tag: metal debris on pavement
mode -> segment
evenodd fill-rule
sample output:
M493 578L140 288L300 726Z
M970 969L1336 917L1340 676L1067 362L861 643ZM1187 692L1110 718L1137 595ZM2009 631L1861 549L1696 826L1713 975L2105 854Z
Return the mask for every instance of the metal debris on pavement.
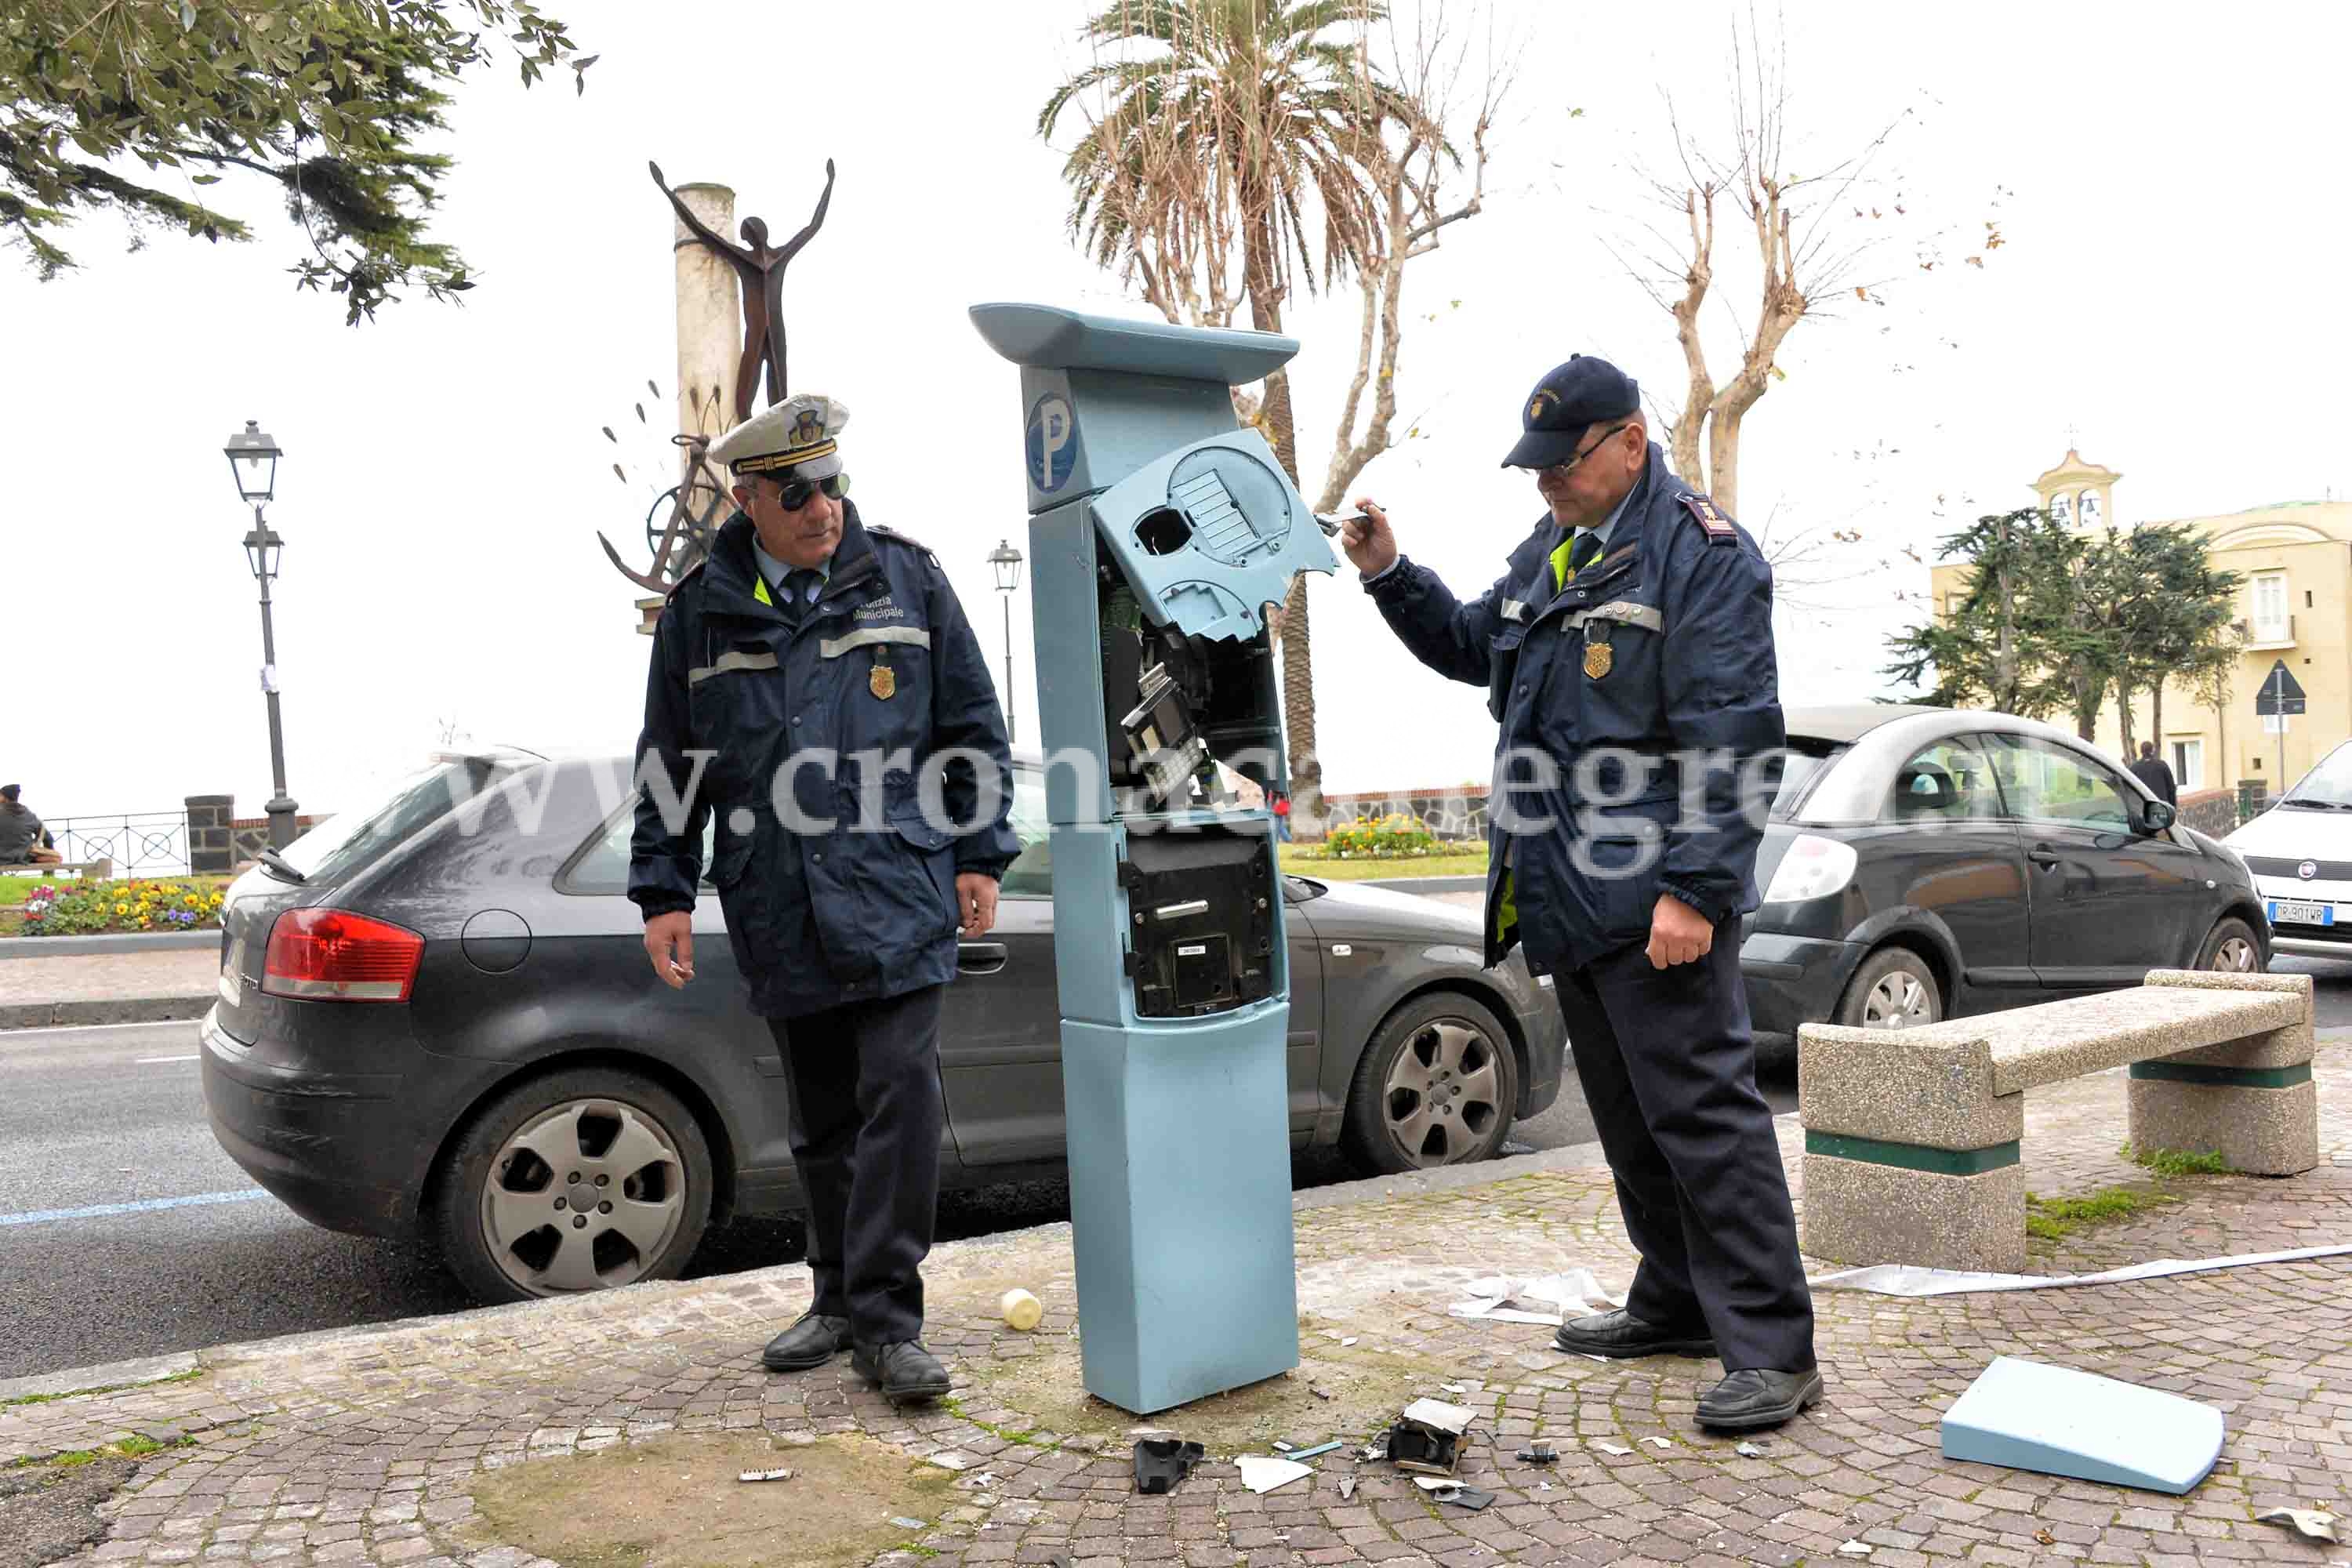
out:
M1476 1417L1476 1411L1425 1397L1404 1408L1388 1436L1388 1457L1403 1471L1451 1477L1458 1462L1462 1435Z
M2339 1538L2334 1527L2337 1517L2324 1510L2280 1508L2257 1515L2256 1521L2289 1526L2306 1538L2337 1544Z
M760 1483L788 1480L793 1478L793 1472L789 1467L760 1470L746 1470L739 1473L738 1483Z
M1558 1452L1549 1442L1533 1444L1517 1451L1517 1457L1521 1460L1531 1464L1543 1465L1557 1464L1559 1458Z

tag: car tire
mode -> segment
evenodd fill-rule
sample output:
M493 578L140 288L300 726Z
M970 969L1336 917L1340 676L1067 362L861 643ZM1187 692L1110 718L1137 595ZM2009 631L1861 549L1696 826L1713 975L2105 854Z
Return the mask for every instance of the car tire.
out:
M1939 985L1927 961L1909 949L1888 946L1870 954L1854 973L1838 1004L1832 1021L1846 1026L1883 1028L1916 1027L1940 1021L1944 1016L1944 1001Z
M1353 1163L1371 1173L1392 1173L1489 1158L1502 1147L1518 1103L1519 1069L1510 1037L1493 1010L1463 994L1443 990L1416 997L1392 1012L1374 1033L1358 1063L1342 1123L1342 1145Z
M476 1297L490 1303L569 1294L679 1275L702 1237L711 1210L714 1180L708 1142L697 1120L675 1094L640 1074L610 1068L572 1068L552 1072L513 1087L486 1104L446 1153L436 1173L435 1217L446 1265Z
M2263 973L2267 961L2256 933L2244 921L2232 917L2219 921L2200 950L2196 965L2197 970L2230 973Z

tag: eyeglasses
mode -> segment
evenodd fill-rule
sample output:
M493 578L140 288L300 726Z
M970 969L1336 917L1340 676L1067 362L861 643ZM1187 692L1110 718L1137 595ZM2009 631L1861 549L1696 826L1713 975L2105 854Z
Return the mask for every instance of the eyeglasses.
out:
M1591 446L1574 454L1567 462L1536 470L1538 479L1547 477L1564 479L1581 462L1606 445L1612 437L1631 426L1631 420L1611 428Z
M838 500L845 496L849 487L849 477L845 473L838 473L819 480L795 479L779 484L780 501L785 510L796 511L805 507L819 490L830 499Z

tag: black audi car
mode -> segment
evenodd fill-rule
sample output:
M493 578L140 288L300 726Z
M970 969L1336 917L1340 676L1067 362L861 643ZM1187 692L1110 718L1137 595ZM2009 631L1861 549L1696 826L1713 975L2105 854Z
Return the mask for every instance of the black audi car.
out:
M1808 1021L1896 1027L2136 984L2154 967L2261 971L2268 964L2270 928L2247 866L2232 849L2175 821L2175 813L2104 752L2048 724L1993 712L1877 705L1791 710L1786 717L1791 751L1758 860L1763 906L1744 922L1741 959L1757 1029L1784 1035Z
M626 762L571 763L505 752L442 761L364 809L340 815L233 884L225 908L219 999L202 1026L203 1085L215 1136L257 1182L313 1224L362 1234L435 1236L456 1273L484 1300L518 1299L677 1275L712 1223L797 1206L781 1065L770 1032L743 1005L715 891L694 912L698 980L681 993L656 982L644 952L638 910L624 898L633 805ZM1514 1121L1549 1109L1560 1090L1564 1041L1559 1010L1518 959L1485 971L1476 914L1406 893L1287 878L1289 1120L1294 1147L1337 1144L1374 1172L1483 1159L1497 1152ZM961 946L943 1031L944 1181L966 1186L1051 1173L1065 1156L1051 881L1039 772L1026 760L1017 769L1013 819L1025 850L1005 875L996 930Z

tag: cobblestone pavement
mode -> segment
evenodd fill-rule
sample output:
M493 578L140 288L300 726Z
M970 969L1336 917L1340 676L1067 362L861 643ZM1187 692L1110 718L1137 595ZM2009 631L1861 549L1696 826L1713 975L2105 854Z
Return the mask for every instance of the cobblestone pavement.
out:
M1260 1496L1242 1487L1229 1444L1168 1498L1134 1495L1122 1416L1073 1398L1078 1373L1066 1226L949 1245L933 1256L931 1343L955 1364L958 1392L943 1407L896 1415L838 1362L814 1373L763 1374L757 1349L807 1300L806 1270L786 1268L214 1351L196 1379L0 1408L0 1465L143 1435L167 1444L105 1508L108 1535L76 1562L421 1563L426 1568L545 1568L528 1550L488 1536L468 1489L491 1468L557 1464L651 1434L766 1430L782 1439L858 1431L959 1470L958 1498L882 1562L962 1563L1821 1563L1859 1541L1878 1568L1929 1563L2351 1562L2352 1548L2307 1543L2252 1515L2281 1504L2352 1514L2352 1257L2105 1287L1912 1300L1835 1290L1818 1296L1828 1401L1746 1457L1693 1426L1694 1397L1714 1364L1685 1360L1604 1363L1552 1352L1544 1327L1467 1322L1444 1314L1467 1279L1585 1265L1619 1285L1631 1268L1604 1172L1571 1169L1445 1191L1386 1193L1298 1215L1302 1337L1318 1368L1403 1367L1410 1389L1478 1407L1462 1476L1496 1497L1483 1512L1432 1502L1385 1464L1325 1456L1313 1479ZM2123 1161L2125 1079L2105 1074L2032 1095L2024 1149L2034 1190L2049 1196L2143 1184L2174 1200L2035 1250L2038 1271L2352 1241L2352 1045L2320 1051L2323 1165L2300 1178L2154 1177ZM2180 1499L1941 1459L1938 1417L1990 1357L2022 1354L2179 1392L2224 1410L2229 1441L2214 1476ZM1005 1330L993 1306L1007 1281L1029 1283L1048 1308L1036 1335ZM1536 1436L1558 1444L1559 1467L1538 1470L1511 1457ZM1042 1430L1046 1408L1078 1411L1092 1431ZM1800 1131L1781 1123L1793 1179Z

